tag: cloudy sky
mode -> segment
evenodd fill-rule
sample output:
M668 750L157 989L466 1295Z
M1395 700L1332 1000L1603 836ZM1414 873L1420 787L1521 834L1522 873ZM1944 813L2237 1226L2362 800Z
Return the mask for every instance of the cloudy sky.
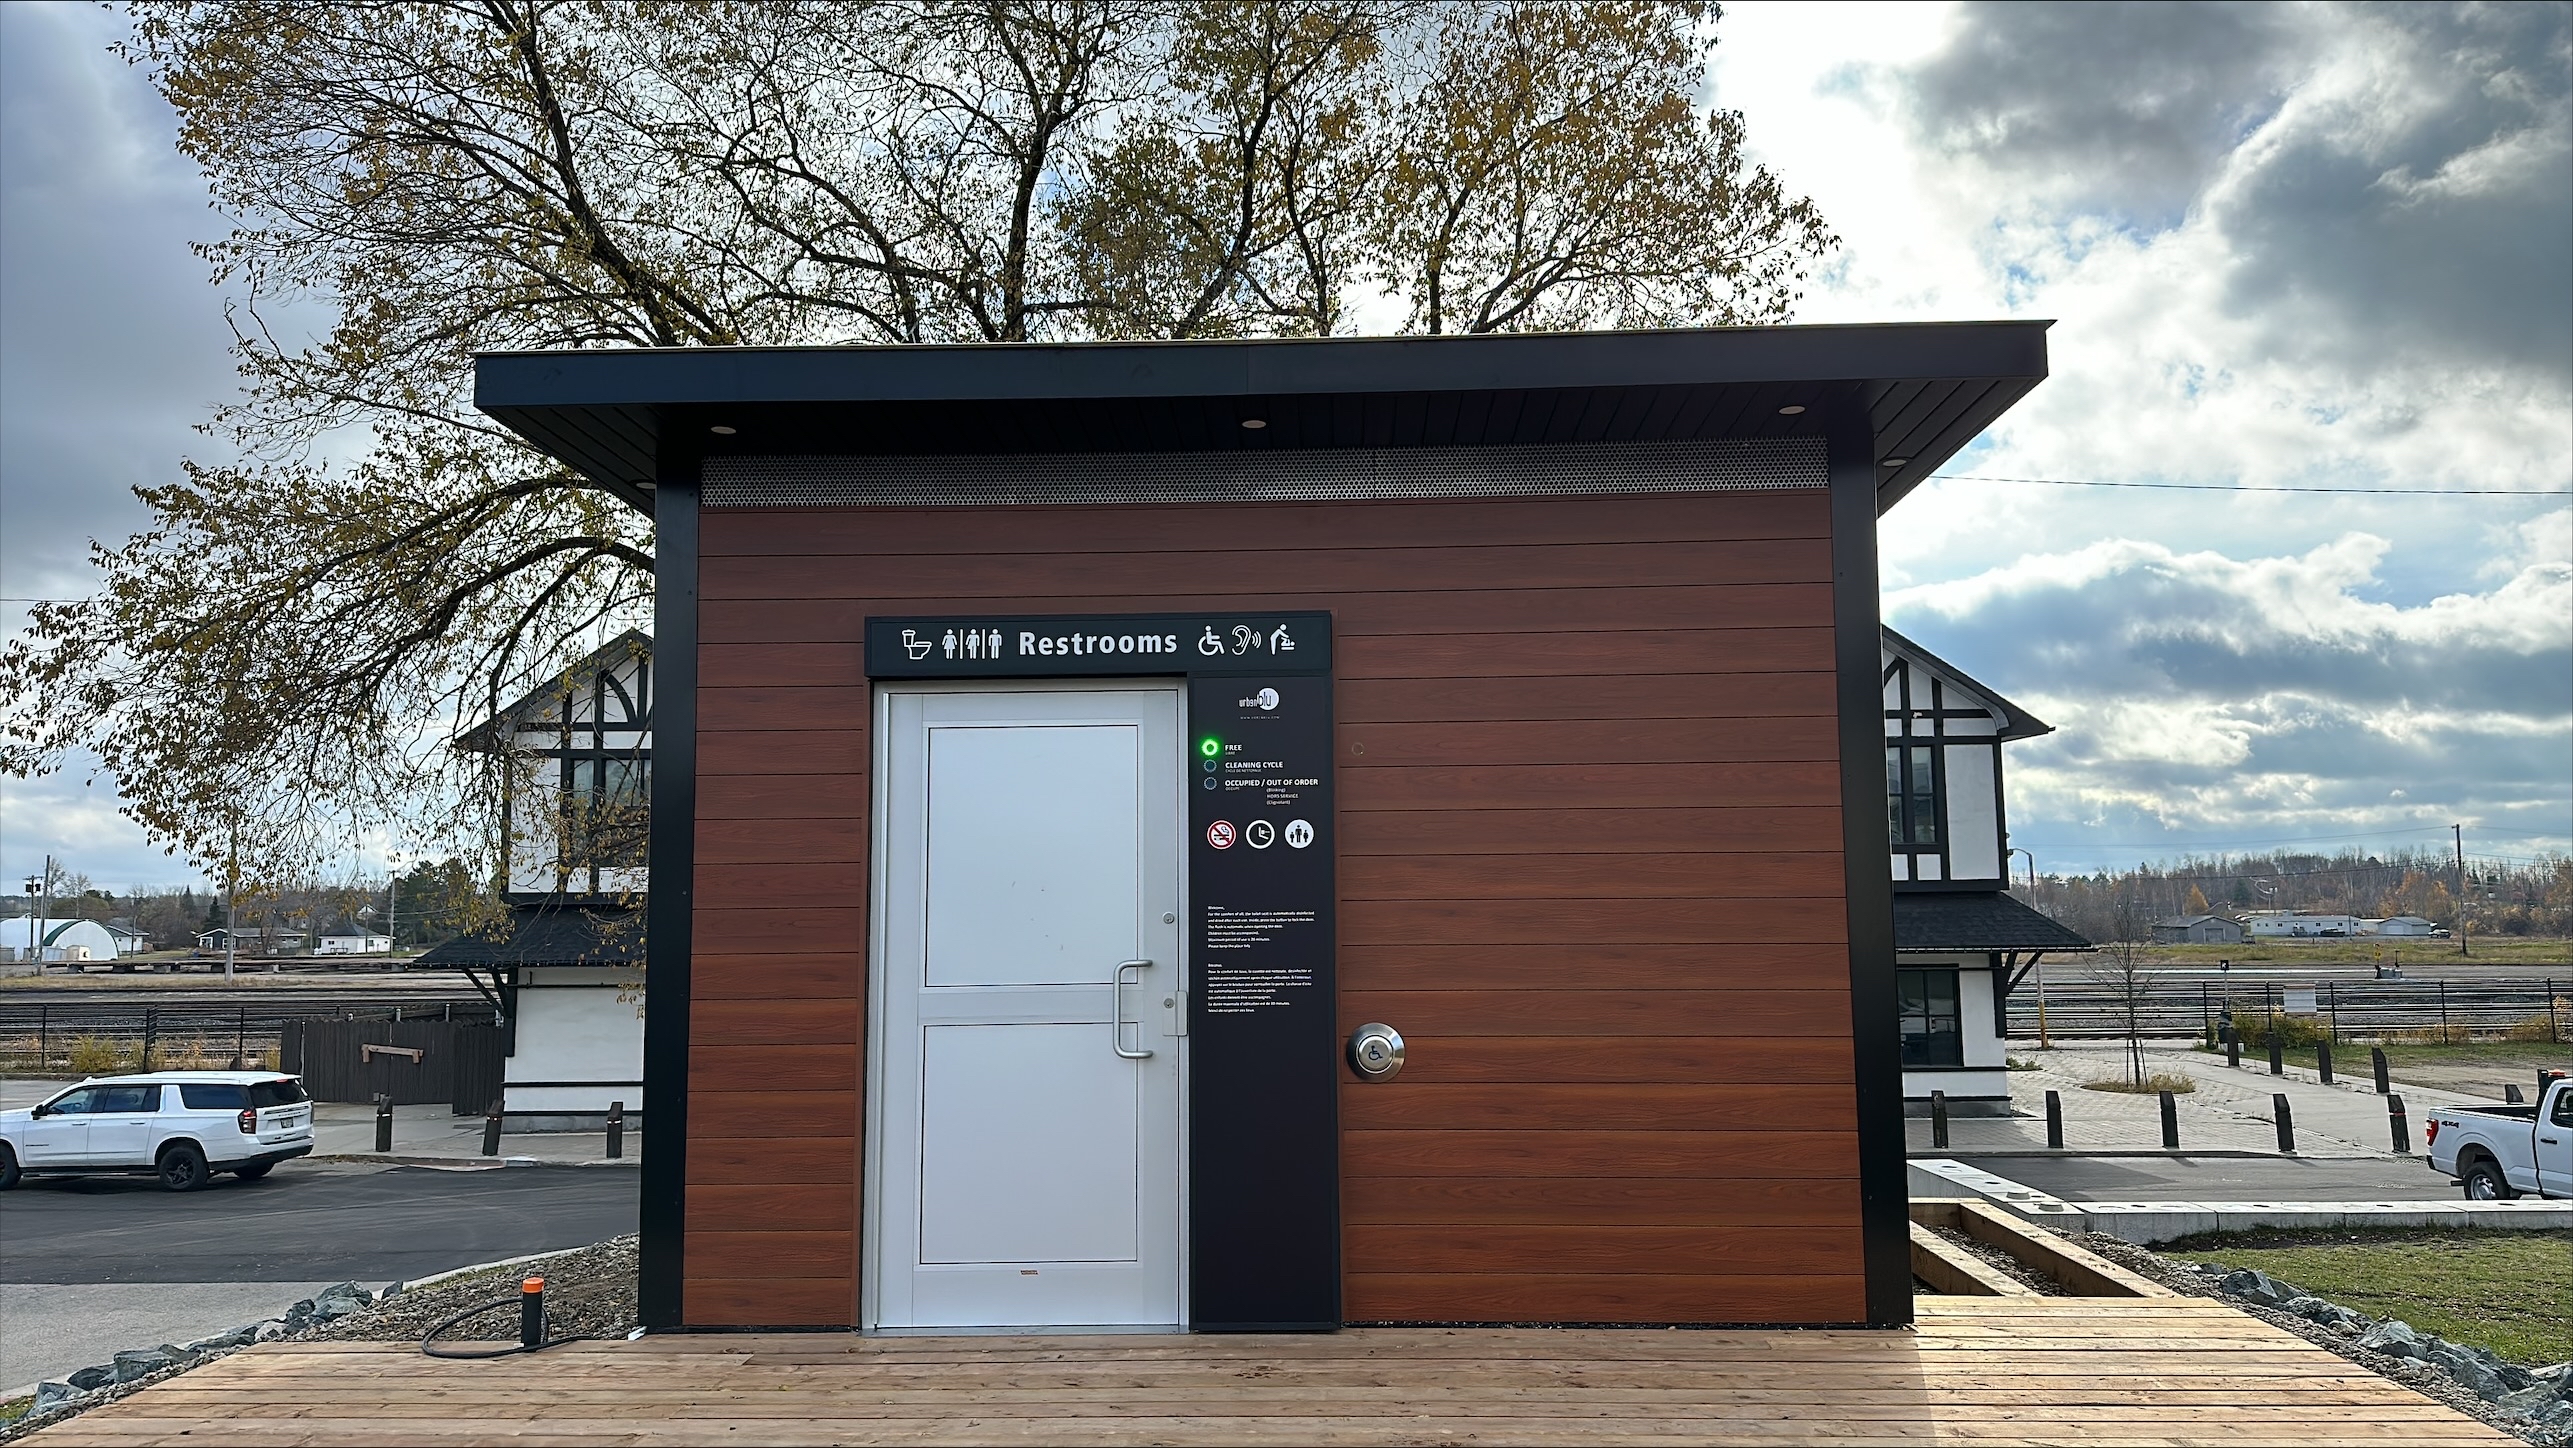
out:
M2273 845L2435 846L2462 820L2473 852L2515 859L2573 847L2573 9L2560 3L2470 7L1916 5L1728 5L1715 79L1719 103L1745 110L1760 158L1818 200L1846 246L1800 308L1801 321L2051 317L2053 377L1891 517L1883 577L1888 620L2058 726L2011 758L2013 834L2049 871ZM167 475L207 405L232 387L221 301L186 245L219 229L153 95L104 49L117 21L86 6L0 5L0 597L58 597L84 590L86 540L121 536L141 521L127 488ZM18 880L50 849L103 884L177 883L177 868L115 815L109 787L72 777L0 784L0 880Z

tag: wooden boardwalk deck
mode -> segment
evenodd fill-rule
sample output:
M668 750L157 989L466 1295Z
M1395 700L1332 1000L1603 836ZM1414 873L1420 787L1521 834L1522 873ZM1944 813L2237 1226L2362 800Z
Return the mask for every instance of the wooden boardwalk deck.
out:
M2192 1299L1925 1299L1915 1332L1373 1329L1310 1337L1170 1336L881 1338L828 1335L696 1336L578 1345L490 1363L433 1362L400 1343L260 1347L34 1435L45 1448L90 1444L527 1444L532 1445L1130 1443L1321 1444L1688 1444L2491 1445L2514 1439L2221 1304Z

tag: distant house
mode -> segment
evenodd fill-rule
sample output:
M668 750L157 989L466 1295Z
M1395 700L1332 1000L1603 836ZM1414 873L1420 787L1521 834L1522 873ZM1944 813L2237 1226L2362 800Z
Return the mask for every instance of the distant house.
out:
M317 939L313 953L318 956L348 956L382 954L391 951L392 941L388 935L370 931L352 921L344 921L324 931Z
M596 1126L619 1101L638 1125L643 1111L642 931L651 761L652 640L631 630L457 740L460 748L507 756L510 782L501 847L507 918L488 931L469 932L425 951L413 965L458 970L494 1007L502 1027L504 1120L513 1131Z
M1889 825L1904 1096L1917 1104L1939 1090L1949 1102L1992 1111L2008 1103L2006 1000L2047 953L2093 951L2092 942L2007 893L2002 744L2051 732L2051 727L1890 628L1883 630L1881 651Z
M2212 913L2171 917L2153 922L2150 928L2154 943L2206 943L2243 944L2249 936L2240 922Z
M2375 927L2370 933L2386 936L2420 937L2437 935L2444 932L2444 928L2426 918L2410 915L2403 915L2370 922Z
M117 935L104 924L90 920L25 916L0 922L0 944L13 949L12 960L70 964L112 961L131 951L120 949Z
M2367 932L2360 917L2347 914L2330 914L2281 911L2255 911L2246 915L2243 922L2252 939L2345 938Z
M229 945L234 955L258 957L301 955L305 953L305 933L301 928L275 925L218 927L196 936L198 951L206 953L223 953Z

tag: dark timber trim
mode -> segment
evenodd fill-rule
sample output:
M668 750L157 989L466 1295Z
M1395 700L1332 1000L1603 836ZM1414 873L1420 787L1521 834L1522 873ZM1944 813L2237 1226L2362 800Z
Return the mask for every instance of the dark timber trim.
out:
M1867 1322L1880 1327L1913 1322L1907 1178L1889 852L1884 848L1882 653L1877 554L1877 472L1864 400L1854 387L1835 396L1824 409L1832 515L1833 590L1856 1111Z
M674 1330L684 1324L685 1205L690 1041L698 637L698 461L666 444L657 464L655 646L656 682L646 947L649 994L645 1026L644 1079L655 1117L654 1141L642 1165L639 1261L639 1305L642 1324L654 1330Z

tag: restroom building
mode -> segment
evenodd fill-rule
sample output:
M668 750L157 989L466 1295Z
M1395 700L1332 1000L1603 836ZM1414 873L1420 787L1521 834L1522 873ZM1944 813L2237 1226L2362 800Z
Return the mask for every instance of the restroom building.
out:
M508 353L479 359L478 405L656 522L642 1310L655 1327L1329 1329L1356 1322L1904 1323L1911 1313L1875 542L1879 516L2045 375L2042 322L1396 339Z

